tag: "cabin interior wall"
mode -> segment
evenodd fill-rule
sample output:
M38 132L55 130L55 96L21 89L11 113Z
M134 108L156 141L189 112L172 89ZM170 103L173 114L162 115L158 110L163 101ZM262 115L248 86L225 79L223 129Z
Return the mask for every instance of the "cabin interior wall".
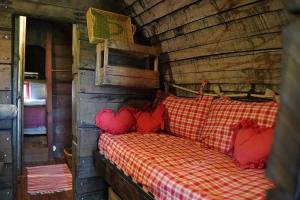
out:
M12 104L12 18L10 13L0 11L0 74L0 104ZM0 199L13 199L13 162L12 151L13 149L11 144L12 140L12 120L0 120Z
M73 79L73 151L74 199L86 199L105 195L105 184L93 166L93 152L97 147L98 130L94 125L94 118L97 110L107 107L117 110L122 104L130 102L130 99L149 99L153 98L153 92L122 89L117 89L113 87L96 87L94 83L96 56L95 46L88 43L85 25L85 11L91 4L99 8L121 11L131 16L138 28L137 32L142 35L154 45L160 46L162 50L161 61L161 78L195 90L199 90L200 82L204 79L210 81L207 90L212 91L213 86L220 86L223 92L247 92L252 89L256 92L263 92L267 87L278 91L280 80L280 67L282 51L281 27L287 23L289 17L283 10L283 3L279 0L247 0L243 1L235 0L222 0L218 1L204 0L171 1L157 0L150 1L138 0L125 0L120 4L123 8L117 9L115 5L110 6L103 1L68 1L68 3L52 1L15 1L0 8L0 31L10 35L12 30L12 13L21 13L27 15L35 15L40 17L67 21L79 24L79 36L75 41L78 46L77 51L78 65L73 65L73 78L63 72L56 71L55 77L63 77L63 81L53 87L57 94L52 101L58 104L57 111L66 102L69 97L65 97L65 88L70 88L69 81ZM0 37L0 71L4 78L0 80L0 102L11 103L11 62L12 43L10 37L7 39ZM0 122L0 135L11 131L11 122ZM6 191L11 191L12 185L0 189L0 197L7 197ZM173 91L182 96L191 96L191 94L180 91ZM1 59L8 56L1 55L9 55L11 59ZM58 122L56 130L62 126ZM64 142L59 142L62 149ZM65 141L65 139L59 139L56 141ZM1 48L5 44L5 48ZM12 162L8 160L8 164Z
M282 26L288 22L289 18L287 14L283 9L283 2L279 0L265 0L261 1L253 0L240 1L236 0L225 0L215 1L207 0L167 1L159 0L151 1L135 0L124 0L124 12L133 18L140 32L155 45L160 46L162 51L160 62L161 74L161 79L198 91L202 80L207 80L209 84L206 90L211 93L215 87L220 87L222 92L232 93L250 92L263 93L267 87L279 93L280 77L280 68L282 52ZM175 89L176 94L180 96L194 96L192 94Z

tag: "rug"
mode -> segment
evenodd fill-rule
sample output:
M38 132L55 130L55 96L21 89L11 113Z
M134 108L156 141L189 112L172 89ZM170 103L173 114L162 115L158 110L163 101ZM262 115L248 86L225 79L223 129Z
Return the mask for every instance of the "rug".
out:
M34 167L27 167L27 181L28 193L31 194L44 194L49 193L60 192L70 190L72 189L72 175L67 165L65 164L57 164L55 165L38 166Z

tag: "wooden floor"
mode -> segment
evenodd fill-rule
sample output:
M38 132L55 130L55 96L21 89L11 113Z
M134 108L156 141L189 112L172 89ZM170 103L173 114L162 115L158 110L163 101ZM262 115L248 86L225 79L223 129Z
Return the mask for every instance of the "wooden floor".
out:
M27 163L47 162L48 160L48 150L47 139L47 135L25 135L24 138L24 162Z
M18 187L17 200L72 200L73 198L73 196L72 191L59 192L51 194L35 195L29 195L27 192L27 182L26 171L25 169L23 175L18 177ZM36 166L52 164L64 163L64 160L52 160L52 161L36 163L25 164L25 166Z

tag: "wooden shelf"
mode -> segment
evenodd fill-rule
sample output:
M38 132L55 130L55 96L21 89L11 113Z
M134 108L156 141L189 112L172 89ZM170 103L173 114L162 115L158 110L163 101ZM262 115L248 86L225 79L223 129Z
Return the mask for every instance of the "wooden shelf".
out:
M105 40L104 42L97 45L97 58L96 75L95 82L96 86L109 85L139 88L159 88L159 74L158 69L159 49L155 47L151 47L137 44L111 40ZM144 68L140 69L129 65L124 61L124 65L118 65L118 66L109 64L109 59L112 55L112 50L116 50L119 52L124 53L123 56L129 55L132 57L144 57L146 61ZM150 58L154 59L152 68L150 65Z

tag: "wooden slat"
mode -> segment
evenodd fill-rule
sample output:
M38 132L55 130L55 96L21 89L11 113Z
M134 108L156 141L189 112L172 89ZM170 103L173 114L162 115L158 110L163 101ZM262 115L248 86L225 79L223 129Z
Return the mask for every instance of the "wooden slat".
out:
M281 33L272 33L260 35L228 41L200 46L190 48L182 50L171 52L165 55L161 55L161 62L163 63L171 61L175 61L185 59L198 57L215 55L219 54L239 52L258 50L272 49L281 48L282 44L281 43Z
M4 120L11 119L15 118L17 113L17 107L15 105L9 104L0 104L0 120Z
M53 94L52 98L53 104L53 108L59 108L64 109L62 108L69 109L71 108L71 95L64 94L56 95ZM71 93L70 90L69 93Z
M114 66L108 65L105 69L106 72L105 73L110 75L119 76L124 76L140 78L141 77L147 79L159 80L158 79L158 72L157 72L150 70L139 69L126 67L118 66Z
M72 69L72 73L75 74L76 74L78 69L79 69L79 49L80 45L79 36L79 29L77 24L73 24L72 31L72 54L73 58Z
M199 0L184 0L186 1L178 0L173 0L171 1L163 1L140 15L134 18L138 25L142 25L147 24L170 13L189 5L194 3L198 1Z
M52 71L53 75L52 74L54 81L55 79L56 83L71 83L73 78L71 70L69 71Z
M11 90L11 65L5 64L0 64L0 90ZM1 48L0 50L1 52Z
M47 113L47 136L48 140L49 158L51 159L53 155L52 146L53 148L54 142L53 120L52 103L52 80L53 82L52 73L52 68L53 64L52 59L52 45L53 41L51 28L50 26L47 30L46 35L46 42L45 40L46 48L45 46L46 53L45 64L46 70L45 68L46 73L47 91L47 107L46 105Z
M176 84L190 84L192 83L197 84L201 83L202 80L206 80L211 83L245 83L268 84L279 84L280 82L280 70L278 69L268 70L264 70L246 69L248 70L238 71L228 71L212 72L194 73L181 75L181 74L174 75L170 76L166 75L164 76L165 80L170 81L168 82L173 82Z
M72 84L70 83L57 83L53 85L53 94L56 95L71 95L72 93Z
M185 74L207 72L234 71L235 70L260 69L279 69L281 64L282 54L282 50L277 50L273 51L251 52L240 53L238 54L231 54L224 56L218 56L206 58L194 59L169 63L162 65L162 74L166 75Z
M284 14L282 10L277 11L242 19L224 24L222 24L208 28L192 32L188 34L184 33L184 35L173 38L166 41L161 42L161 49L164 53L193 47L226 41L241 38L243 38L260 34L275 32L280 32L282 27L287 21ZM269 23L264 23L267 21Z
M0 64L3 63L11 63L11 57L12 57L11 53L12 49L11 48L12 44L11 37L11 33L10 31L6 31L0 30Z
M103 85L119 86L123 86L135 88L159 88L159 80L157 79L149 79L141 77L142 78L136 77L132 77L113 75L107 74L104 76Z
M124 10L125 13L127 14L131 14L132 17L134 17L148 11L150 9L154 6L163 1L164 0L158 0L144 1L140 1L138 0Z
M103 178L101 177L93 177L89 178L82 178L75 180L77 181L76 186L76 191L78 194L82 194L86 193L95 192L100 190L101 191L107 190L107 184Z
M8 163L12 163L12 154L11 137L11 132L10 130L6 130L4 131L0 131L0 162Z
M11 102L11 91L0 91L0 104L10 104Z
M266 1L259 1L252 4L248 4L244 6L242 6L219 13L200 19L194 21L190 23L183 24L183 25L160 34L154 35L150 38L154 42L158 42L173 38L181 35L204 29L231 22L239 20L243 20L245 18L253 17L257 15L261 15L262 14L271 12L271 13L282 10L283 4L279 1L268 0ZM283 13L280 14L285 16Z
M0 163L0 190L6 189L7 188L11 188L12 186L12 178L13 180L12 171L12 164L6 164L2 163L2 166ZM1 133L0 136L1 138ZM1 194L0 197L1 199Z
M95 200L104 199L108 199L107 190L103 191L100 191L94 192L83 194L75 194L74 200Z
M79 16L84 16L84 13L72 8L65 7L61 7L56 5L46 4L34 2L22 1L12 1L11 3L7 4L7 8L1 8L0 6L1 13L4 10L14 13L17 13L22 15L31 16L42 18L47 18L56 20L60 20L70 22L78 20L84 20L82 19L84 18Z
M72 50L71 52L72 46L70 45L66 45L60 44L62 45L58 44L54 44L54 47L53 52L54 56L61 57L69 58L69 60L72 56Z
M5 28L9 29L12 28L12 16L10 12L5 12L1 11L0 14L0 28Z
M112 40L108 40L107 43L107 47L110 49L114 49L128 52L132 52L134 53L150 55L155 56L159 55L160 51L159 48L146 46L145 45L141 45L132 43L127 43L120 41Z
M43 4L53 6L57 6L65 8L71 8L73 9L86 11L89 7L94 7L106 9L111 8L116 5L115 4L114 2L110 2L110 4L108 5L104 2L100 2L97 0L84 0L86 1L76 0L69 1L61 0L22 0L26 2L27 2Z
M80 70L78 77L77 86L76 86L78 90L77 92L85 93L104 94L122 94L127 95L125 94L132 95L143 95L147 96L152 93L150 92L152 91L146 91L143 89L139 89L123 88L107 86L102 86L100 87L95 85L95 71L85 70Z
M72 63L72 59L71 55L70 57L60 57L56 55L55 54L53 61L53 69L67 69L71 70ZM71 49L70 52L71 54Z
M0 120L0 130L5 130L13 128L12 127L12 120Z
M99 133L99 129L95 128L79 128L79 140L78 138L79 149L77 153L77 156L84 157L89 157L93 156L94 152L98 149L97 145L98 143Z
M235 0L222 0L214 2L207 0L203 0L193 4L186 8L170 14L171 15L167 15L152 23L143 27L144 34L148 37L170 30L183 25L215 14L220 12L241 6L246 5L250 3L257 2L257 0L247 0L243 1Z
M78 44L78 54L79 58L78 63L78 68L83 69L91 69L95 70L96 62L96 45L92 44L91 44L87 41L82 41L80 40Z

